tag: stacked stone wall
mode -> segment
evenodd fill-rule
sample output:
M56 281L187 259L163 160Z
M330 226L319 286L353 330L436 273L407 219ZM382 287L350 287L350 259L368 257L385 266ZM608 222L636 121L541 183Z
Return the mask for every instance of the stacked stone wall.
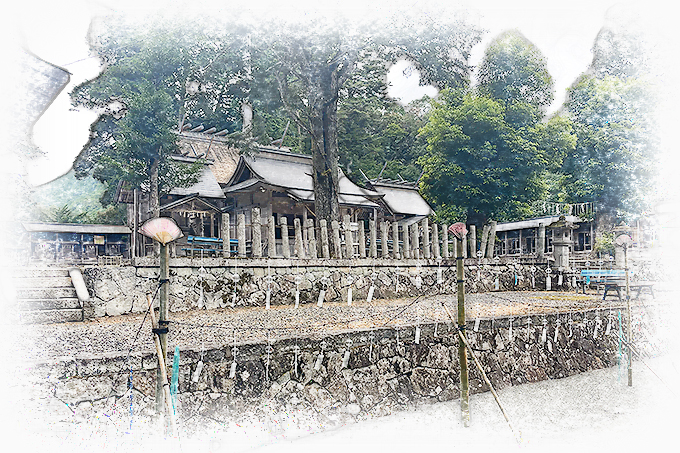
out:
M317 338L288 338L263 343L187 348L180 352L177 410L183 428L197 427L209 420L223 422L256 418L287 417L294 414L326 428L362 418L385 415L418 404L447 401L459 398L458 340L451 322L371 330L342 332ZM562 314L489 319L467 322L467 337L495 389L548 379L556 379L595 369L614 366L619 360L619 313L613 309ZM113 413L118 406L119 417L127 417L130 402L128 376L132 377L133 414L140 416L153 414L157 358L149 352L91 357L62 358L34 366L32 372L54 397L66 404L77 417L101 411ZM470 360L470 389L473 394L489 390ZM635 334L639 350L644 338ZM172 352L168 352L168 364L172 364ZM235 373L231 376L232 364L235 360Z
M397 298L439 294L454 294L456 290L455 262L447 260L333 260L236 260L208 259L194 261L175 257L170 263L169 308L175 312L199 309L227 308L234 306L264 306L268 289L272 305L294 305L296 288L300 290L300 304L317 303L320 291L325 290L325 302L345 301L350 285L355 299L366 299L370 286L374 286L373 298ZM85 319L142 312L147 308L146 293L155 293L158 287L158 264L149 259L134 266L105 267L101 266L85 267L83 273L91 298L83 303ZM466 292L472 293L499 290L545 290L547 263L521 263L510 260L481 260L469 259L465 264ZM571 278L565 275L559 287L556 275L552 274L552 289L571 289Z

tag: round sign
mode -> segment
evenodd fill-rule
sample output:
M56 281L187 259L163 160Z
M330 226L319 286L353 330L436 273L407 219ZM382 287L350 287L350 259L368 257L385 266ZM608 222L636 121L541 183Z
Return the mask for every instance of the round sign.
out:
M464 223L460 222L458 222L453 224L449 227L448 231L454 235L457 239L462 240L463 238L467 233L467 229Z
M628 234L623 234L619 236L615 239L616 245L622 246L626 246L631 244L633 240Z
M549 267L547 268L546 269L546 273L548 274L552 273L552 271L550 267Z
M610 262L614 260L614 257L610 255L609 255L608 259Z
M480 250L476 252L476 256L479 258L482 258L483 254L484 253Z

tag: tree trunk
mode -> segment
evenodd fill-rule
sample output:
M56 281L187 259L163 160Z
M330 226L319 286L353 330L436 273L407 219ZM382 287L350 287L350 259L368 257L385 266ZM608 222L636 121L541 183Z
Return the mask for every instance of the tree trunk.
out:
M314 105L314 115L311 119L311 138L313 162L313 172L315 203L315 215L320 219L326 219L328 223L334 220L339 220L338 185L338 159L337 116L338 76L331 68L327 68L321 75L319 83L315 88L320 92L314 97L318 100Z

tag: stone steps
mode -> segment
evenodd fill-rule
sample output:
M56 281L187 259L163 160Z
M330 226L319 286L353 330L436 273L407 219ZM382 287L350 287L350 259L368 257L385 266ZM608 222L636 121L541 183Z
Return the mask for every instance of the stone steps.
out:
M20 321L24 323L57 323L83 320L83 308L78 298L67 268L51 267L41 268L26 267L18 268L13 271L17 305Z
M20 322L27 324L44 324L83 321L83 309L57 309L55 310L46 310L24 311L19 312L19 316Z

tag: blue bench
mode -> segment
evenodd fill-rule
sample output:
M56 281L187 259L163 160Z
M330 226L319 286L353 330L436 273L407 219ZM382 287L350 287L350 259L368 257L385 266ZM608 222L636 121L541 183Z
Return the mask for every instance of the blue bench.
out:
M223 239L219 238L207 237L191 236L191 235L187 237L187 243L191 248L184 248L181 250L189 252L192 257L194 252L202 252L213 253L217 254L222 252ZM231 246L231 240L230 243Z

